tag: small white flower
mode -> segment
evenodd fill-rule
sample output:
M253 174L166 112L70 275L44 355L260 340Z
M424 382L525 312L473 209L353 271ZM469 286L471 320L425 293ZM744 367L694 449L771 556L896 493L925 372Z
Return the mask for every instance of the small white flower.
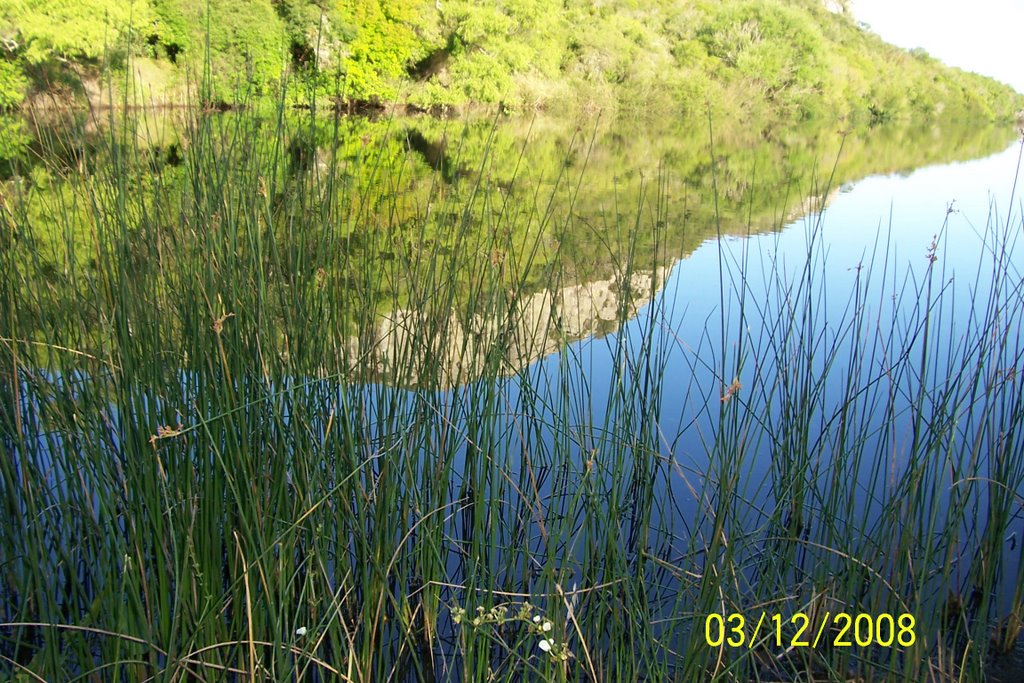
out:
M541 616L539 615L535 615L533 618L533 622L536 623L540 623L541 619Z
M553 626L552 622L548 621L544 621L541 628L543 632L547 632L551 630Z
M550 652L550 651L554 644L554 642L550 640L546 639L541 639L538 644L538 646L542 651L546 652Z
M301 627L297 628L295 632L297 636L304 636L307 632L307 628L303 626L304 627Z

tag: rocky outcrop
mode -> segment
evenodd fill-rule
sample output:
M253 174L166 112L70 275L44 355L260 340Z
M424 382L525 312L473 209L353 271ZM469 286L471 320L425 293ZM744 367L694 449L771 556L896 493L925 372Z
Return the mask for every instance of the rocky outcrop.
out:
M823 0L824 8L830 12L837 14L850 14L850 0Z

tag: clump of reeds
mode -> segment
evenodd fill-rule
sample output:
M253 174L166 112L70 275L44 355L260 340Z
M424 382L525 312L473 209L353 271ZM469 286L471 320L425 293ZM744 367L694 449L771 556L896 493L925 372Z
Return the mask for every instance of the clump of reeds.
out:
M13 677L50 680L577 680L924 679L940 671L978 681L992 650L1005 650L1021 627L1021 562L1005 539L1018 513L1024 465L1019 445L1021 281L1012 259L1012 224L986 234L991 256L968 287L942 271L941 240L907 270L883 249L868 255L843 298L824 290L820 219L809 220L806 263L790 274L772 256L720 247L719 315L693 345L670 298L659 294L670 246L609 248L618 300L617 333L581 344L566 332L568 283L554 266L539 275L534 261L545 241L577 226L544 195L496 192L482 172L465 185L396 192L406 157L386 141L349 140L344 119L334 119L326 138L308 145L287 121L244 112L229 116L195 115L182 126L180 163L170 164L139 143L142 120L115 123L93 162L51 170L61 189L45 195L12 183L2 206L0 466L0 666ZM708 647L703 628L707 614L805 613L816 626L836 612L915 615L917 641L910 647L794 648L763 639L745 648ZM636 207L634 232L660 229L664 205L654 187L655 201ZM549 190L571 198L580 177L565 174ZM687 368L688 385L665 385L669 372ZM313 113L297 130L323 130ZM744 274L767 272L760 286Z

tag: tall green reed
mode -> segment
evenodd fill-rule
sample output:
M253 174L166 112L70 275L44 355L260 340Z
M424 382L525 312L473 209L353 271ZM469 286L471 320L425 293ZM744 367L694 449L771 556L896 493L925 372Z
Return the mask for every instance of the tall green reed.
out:
M1020 511L1021 452L1013 447L1022 396L1015 380L1020 357L1020 279L1012 254L1019 225L1008 219L1002 227L992 214L982 240L987 256L967 285L944 268L941 237L925 248L924 265L898 263L883 232L855 270L856 280L848 292L827 291L825 240L821 236L823 212L805 220L807 253L794 276L786 273L770 245L759 254L722 250L723 273L767 272L769 277L737 280L730 290L738 313L723 316L721 342L716 351L712 337L692 353L692 370L712 375L723 390L717 417L708 412L713 438L691 471L679 470L705 513L695 521L703 533L681 543L690 550L674 562L681 576L690 561L698 565L697 593L683 678L844 680L857 676L890 680L982 680L995 657L1010 650L1019 631L1020 559L1009 533ZM913 614L917 639L913 647L831 647L836 613ZM749 638L761 613L781 614L786 625L782 645L763 630L759 648L708 648L701 619L708 613L747 615ZM809 639L824 632L824 647L792 647L793 637L806 615Z
M749 277L756 255L721 251L719 328L692 350L681 345L671 298L659 295L673 245L636 239L644 231L659 232L667 211L663 181L635 207L612 207L611 222L632 214L631 241L606 245L618 298L615 324L631 330L579 345L581 286L540 256L542 244L580 227L571 202L585 176L564 168L547 194L489 184L486 154L470 181L452 186L438 173L417 194L399 182L410 160L378 140L351 141L340 117L322 146L293 133L281 109L275 114L187 115L181 125L182 164L166 164L145 145L147 119L116 121L99 150L85 149L78 168L53 168L61 191L45 195L19 183L3 199L3 488L1 661L13 677L106 680L521 680L738 680L792 678L977 679L1020 621L1020 581L1004 541L1020 491L1018 343L1020 284L1011 257L1013 224L990 232L992 263L980 264L966 325L958 335L948 323L960 301L937 259L905 271L880 241L836 318L829 315L819 217L808 224L806 264L793 277L768 256L763 289ZM703 635L708 613L805 612L818 620L840 611L916 615L918 642L910 648L784 648L764 639L752 648L711 648ZM683 399L663 383L670 359L681 353L693 370ZM676 406L698 407L675 434L664 431ZM611 357L608 377L590 376L596 346ZM299 131L321 125L313 111Z

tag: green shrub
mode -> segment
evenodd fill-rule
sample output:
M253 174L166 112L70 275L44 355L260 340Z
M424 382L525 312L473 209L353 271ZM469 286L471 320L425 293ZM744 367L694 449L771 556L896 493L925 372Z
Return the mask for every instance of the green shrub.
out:
M24 98L27 85L27 80L17 64L0 58L0 111L17 107Z
M824 50L822 42L815 27L805 13L793 10L773 2L745 2L724 5L710 17L710 21L698 29L697 34L710 56L717 58L728 70L760 84L764 96L770 100L778 98L785 92L799 96L818 91L825 85L826 75L821 63Z
M173 46L183 54L185 67L193 71L197 80L208 70L204 100L232 102L237 99L239 90L251 83L256 94L266 93L281 78L287 63L287 47L285 26L269 0L222 0L208 4L206 0L162 0L159 7L157 26L167 30L160 38L169 49ZM209 59L207 63L207 45L209 49Z

